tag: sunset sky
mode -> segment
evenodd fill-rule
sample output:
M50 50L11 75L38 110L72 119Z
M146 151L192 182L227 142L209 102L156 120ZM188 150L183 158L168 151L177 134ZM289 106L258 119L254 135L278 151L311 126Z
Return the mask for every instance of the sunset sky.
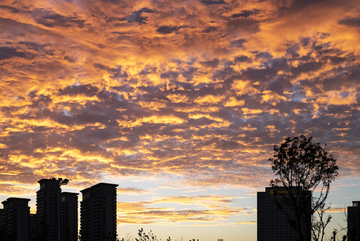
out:
M360 199L360 2L356 0L123 0L0 0L0 202L9 197L30 197L31 212L35 213L36 192L39 188L37 181L43 178L60 177L70 179L69 184L63 190L77 192L99 182L118 183L118 232L120 239L128 233L134 237L139 229L150 230L164 241L169 235L173 240L181 238L209 241L221 238L225 241L256 240L256 192L265 190L273 176L268 158L272 157L274 144L280 144L284 138L303 134L322 144L338 161L339 175L333 185L327 202L332 205L334 218L328 233L345 225L343 208Z

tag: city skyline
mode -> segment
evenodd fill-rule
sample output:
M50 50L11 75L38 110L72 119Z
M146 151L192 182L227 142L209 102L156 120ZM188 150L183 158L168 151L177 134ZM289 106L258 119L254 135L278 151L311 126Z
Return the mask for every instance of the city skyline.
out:
M37 192L37 212L34 214L30 214L29 199L24 198L10 197L6 200L2 201L3 209L0 209L0 228L8 239L10 235L14 235L21 240L27 240L32 241L44 236L44 231L40 227L45 225L47 230L50 240L56 239L69 241L74 240L78 240L78 235L83 240L100 240L105 238L107 240L132 240L136 237L131 237L128 232L124 237L118 238L116 221L117 213L116 190L117 184L105 183L99 183L80 191L83 197L78 209L78 197L79 193L62 192L61 186L67 184L70 180L59 178L60 179L51 178L39 180L40 188ZM288 187L266 187L264 192L257 192L257 240L280 240L295 239L299 234L289 225L289 219L295 220L294 208L285 203L283 199L289 191ZM346 221L348 227L339 232L349 240L356 240L356 228L359 223L359 205L360 201L352 201L353 205L347 207ZM307 191L308 202L305 205L310 213L312 191ZM306 221L302 218L302 224L303 234L307 233L306 230ZM297 193L302 193L302 187L298 186L294 192ZM145 234L143 227L137 231ZM308 240L310 240L310 230L308 230ZM149 235L155 237L150 229ZM283 210L280 210L278 205L282 206ZM41 222L45 216L46 218L45 222ZM182 236L179 240L187 239ZM53 208L55 204L59 210ZM50 209L43 208L50 206ZM80 212L80 219L77 218ZM53 220L57 220L55 224Z
M57 178L39 179L40 188L36 193L36 213L31 214L28 204L30 200L25 198L11 197L6 200L2 201L3 209L0 209L0 227L4 240L35 241L46 240L57 241L77 241L80 236L82 241L102 240L117 241L117 209L116 190L117 184L105 183L99 183L80 191L83 197L79 209L78 200L79 193L63 192L60 186L67 185L68 179ZM78 218L80 213L80 219Z
M109 235L107 238L115 239L117 237L121 240L135 239L136 235L131 236L130 232L118 234L117 231L119 223L116 220L118 210L116 206L122 202L117 202L116 188L119 184L103 183L99 183L80 191L82 194L79 208L78 197L79 193L63 192L60 186L68 184L69 180L60 178L58 179L52 178L39 180L40 188L37 192L36 205L41 208L31 213L28 204L30 199L15 197L8 197L7 200L2 201L4 208L0 210L0 225L5 217L6 204L16 202L21 204L23 209L27 210L29 216L24 219L24 211L16 212L18 216L19 220L27 220L25 230L29 230L29 233L34 232L37 236L42 234L39 221L44 213L43 207L50 205L44 203L44 191L53 193L45 199L51 202L50 206L58 206L59 210L51 208L45 212L55 212L60 223L59 228L54 234L49 233L52 240L55 237L60 240L75 238L79 235L86 240L93 240L89 237L96 237L101 238L103 233L107 230ZM257 224L257 234L262 233L261 240L265 237L274 240L266 234L275 235L276 239L286 237L287 234L297 235L295 231L288 230L290 227L286 216L276 205L274 197L274 187L265 187L265 192L257 192L257 199L256 204L257 208L261 207L261 213L257 210L257 222L250 222L250 224ZM352 206L341 208L330 208L326 214L331 215L340 211L344 213L344 221L346 225L358 225L358 205L360 201L352 201ZM341 235L350 235L347 231L347 227L337 223L339 230L335 228ZM271 231L273 229L280 231L286 230L285 235L281 232L278 233ZM45 222L49 226L49 219L53 219L50 214ZM182 235L177 240L184 240L188 239ZM288 216L294 210L287 208ZM104 225L99 225L101 221L107 220ZM278 192L283 193L281 186ZM259 225L259 217L261 221L261 228ZM59 194L54 196L54 193L57 193L59 189ZM119 212L126 212L129 210L122 210ZM352 209L351 217L349 209ZM14 228L11 224L8 228ZM24 229L22 229L22 235L24 235ZM354 230L350 233L354 236ZM258 234L257 240L260 239ZM29 239L33 236L29 235ZM59 226L56 223L55 227Z
M117 232L121 238L128 233L135 237L140 228L151 230L163 240L170 236L173 240L183 236L188 239L237 241L239 236L250 241L256 241L256 193L264 190L274 176L267 159L273 156L273 145L282 143L285 137L305 135L324 146L337 160L340 176L332 183L327 203L332 205L331 213L334 217L327 232L345 225L343 209L360 199L360 124L360 14L360 3L356 0L283 0L182 0L176 1L154 0L16 0L2 0L0 7L0 200L15 197L31 199L29 204L34 214L39 180L52 177L71 179L71 185L62 187L64 192L76 193L99 182L117 183Z

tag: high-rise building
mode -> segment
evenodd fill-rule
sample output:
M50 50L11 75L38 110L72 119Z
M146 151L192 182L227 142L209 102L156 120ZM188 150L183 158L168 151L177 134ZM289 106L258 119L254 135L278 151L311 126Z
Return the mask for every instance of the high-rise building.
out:
M30 240L32 241L39 240L37 235L38 235L37 225L36 218L36 214L34 214L30 213L29 220L29 226Z
M280 241L297 240L299 236L298 232L292 228L289 222L289 218L296 221L296 215L292 208L283 201L282 195L286 195L287 190L283 187L279 187L278 189L267 187L266 188L265 192L257 192L257 241ZM311 237L311 232L309 229L306 233L306 222L307 220L310 224L311 218L309 215L309 219L302 218L303 222L301 225L305 238L310 241ZM311 203L311 192L302 192L300 188L300 194L309 196L307 205L310 213ZM278 207L277 203L282 204L283 210Z
M4 208L2 212L2 226L1 224L3 234L1 234L3 238L11 238L11 240L25 241L29 241L29 223L30 207L27 205L30 199L20 198L16 198L12 197L2 202Z
M348 234L348 241L359 241L360 239L360 201L352 201L353 205L347 207L347 212L348 218L347 216Z
M39 234L39 240L49 240L60 241L60 200L61 190L60 185L58 179L53 178L51 179L42 179L37 182L40 184L40 190L37 191L37 199L36 203L37 209L37 227Z
M60 223L61 241L77 241L78 239L78 193L63 192L61 193L60 210L60 218L61 222Z
M0 209L0 230L3 224L3 209Z
M61 209L60 211L61 190L60 185L66 185L68 181L67 179L64 180L60 178L58 179L52 178L50 179L42 179L37 182L40 184L40 189L37 193L37 198L36 202L37 210L36 216L37 226L37 240L42 240L61 241L60 226L61 222L60 217Z
M81 210L81 228L80 233L82 241L90 241L103 240L116 241L116 188L118 185L114 184L104 183L100 183L88 188L81 191L82 195Z

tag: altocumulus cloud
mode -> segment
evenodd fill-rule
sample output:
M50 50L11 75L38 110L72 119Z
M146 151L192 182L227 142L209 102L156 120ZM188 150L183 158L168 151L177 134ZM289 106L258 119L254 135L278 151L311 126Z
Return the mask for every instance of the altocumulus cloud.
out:
M328 148L337 157L346 177L358 176L360 170L358 137L360 112L359 99L360 77L359 16L357 11L358 1L300 1L284 2L264 1L239 5L234 1L223 0L171 1L165 4L160 1L63 1L60 5L51 0L45 2L22 0L16 2L4 0L0 8L0 93L0 117L2 122L0 140L0 183L3 195L13 195L16 189L23 193L30 192L37 180L57 174L68 177L75 188L82 188L107 178L120 181L132 178L140 180L162 180L167 188L203 188L210 187L255 188L267 185L271 174L267 161L273 145L279 143L284 137L305 134L314 136L317 142L328 143ZM144 223L163 222L176 222L171 218L175 214L182 220L213 221L243 211L226 205L228 201L217 200L217 207L208 206L203 209L174 210L149 207L149 202L119 203L133 212L121 214L120 221L130 223L138 216ZM124 187L118 192L138 194L144 190ZM188 203L188 197L178 197L180 202ZM164 203L166 199L159 199L153 203Z

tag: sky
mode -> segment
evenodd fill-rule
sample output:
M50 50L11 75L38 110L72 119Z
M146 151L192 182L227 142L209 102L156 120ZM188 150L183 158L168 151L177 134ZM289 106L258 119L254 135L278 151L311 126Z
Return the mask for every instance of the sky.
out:
M359 185L360 163L360 44L360 2L355 0L111 0L0 0L0 201L10 197L30 198L31 213L36 213L35 201L40 179L61 177L71 180L62 190L77 192L99 182L117 183L118 234L121 239L127 235L135 237L139 228L150 231L163 240L170 236L174 239L210 241L222 238L227 241L244 240L256 241L256 192L264 191L274 177L268 160L273 154L273 146L280 143L288 136L305 135L322 144L337 160L339 175L332 184L328 202L332 206L333 219L327 233L345 226L343 208L360 199Z

